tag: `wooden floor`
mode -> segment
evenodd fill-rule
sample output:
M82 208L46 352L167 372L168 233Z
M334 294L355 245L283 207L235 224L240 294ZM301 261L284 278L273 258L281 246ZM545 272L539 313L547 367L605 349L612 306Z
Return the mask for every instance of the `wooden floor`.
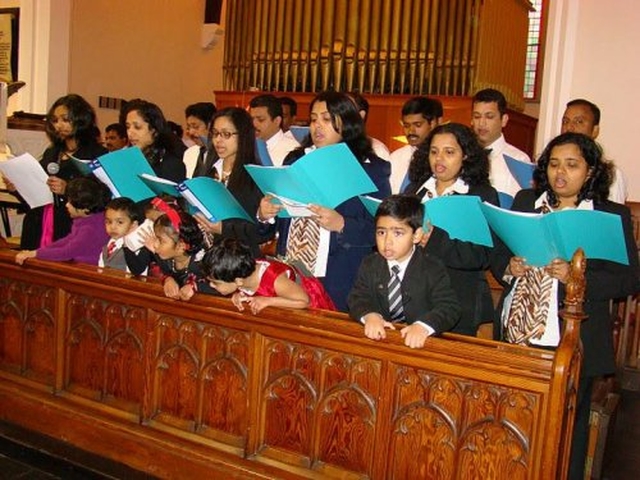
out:
M6 429L0 429L0 479L7 480L27 479L34 480L49 480L62 479L66 480L105 479L150 479L154 477L128 469L126 466L111 464L88 454L58 450L55 456L45 453L51 450L44 444L40 444L39 448L26 448L16 438L15 431L10 432L10 438L5 437ZM602 480L631 480L640 478L640 392L622 391L620 407L617 413L615 432L612 442L607 446L604 463Z
M603 479L612 480L631 480L640 478L640 392L622 390L620 407L617 413L615 432L612 442L607 447L603 468Z
M152 480L156 478L119 463L111 461L41 435L37 435L20 428L0 422L0 480L113 480L117 479L138 480Z

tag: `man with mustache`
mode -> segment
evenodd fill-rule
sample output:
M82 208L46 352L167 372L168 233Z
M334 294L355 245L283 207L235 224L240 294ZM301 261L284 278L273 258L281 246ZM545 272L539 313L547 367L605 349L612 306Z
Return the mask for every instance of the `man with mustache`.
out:
M502 130L507 124L510 116L506 113L507 103L505 97L500 91L493 89L484 89L476 93L473 98L471 126L481 146L489 151L490 173L490 183L497 191L513 197L521 188L517 181L510 172L503 155L507 155L512 158L527 163L531 163L530 157L514 146L506 142Z
M273 95L269 94L263 94L253 98L249 103L250 113L256 133L256 137L264 140L271 160L274 166L281 166L286 156L293 150L300 146L296 139L285 135L281 127L283 118L283 110L282 105L279 99Z
M402 125L408 144L392 152L390 156L391 168L391 174L390 178L391 190L393 194L401 193L408 184L407 172L412 156L418 145L424 141L432 130L441 122L443 115L443 109L442 104L439 100L426 97L414 97L406 102L402 108Z
M598 106L591 102L585 99L575 99L568 102L562 118L561 133L571 132L584 134L595 140L599 136L601 112ZM609 195L609 200L619 203L624 204L628 195L626 178L622 171L614 164L614 174L610 188Z

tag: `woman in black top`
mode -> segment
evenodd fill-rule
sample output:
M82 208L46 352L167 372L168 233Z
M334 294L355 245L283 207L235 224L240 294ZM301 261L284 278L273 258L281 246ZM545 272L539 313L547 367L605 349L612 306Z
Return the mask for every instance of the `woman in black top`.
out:
M255 142L255 131L251 117L244 109L236 107L229 107L216 112L212 121L212 137L213 153L218 158L213 163L211 174L215 179L223 183L251 218L256 215L262 194L245 168L245 165L258 164ZM209 222L201 213L194 216L205 232L211 235L223 238L236 238L249 247L256 257L260 256L260 244L270 239L274 233L267 229L259 229L256 223L240 219L231 219L215 222Z
M610 300L637 294L640 288L638 254L633 235L630 210L625 206L608 200L612 174L611 164L605 161L600 147L589 137L579 133L567 132L552 139L539 158L534 175L535 188L522 190L516 195L511 209L515 211L546 214L567 209L596 210L619 216L629 261L627 265L594 258L587 260L584 310L587 317L581 324L580 331L583 355L576 402L574 430L568 479L583 479L589 432L589 421L592 386L595 378L615 373L612 318L609 308ZM552 298L542 298L539 291L534 303L538 305L551 302L557 307L564 296L569 274L569 259L557 258L544 267L531 267L524 258L517 257L500 241L496 243L492 268L497 279L504 281L507 291L516 290L516 281L535 288L530 277L536 273L543 278L539 285L550 280L556 285L548 294ZM510 316L508 305L502 304L500 308L508 318L506 326L500 322L494 326L494 335L500 339L512 337L514 317ZM560 322L549 306L544 327L546 331L552 322ZM550 347L560 341L558 337L552 342L541 343ZM554 289L558 294L553 297Z
M56 100L46 116L45 131L52 144L45 150L40 162L44 170L51 174L47 183L54 196L54 204L28 210L24 217L20 248L24 250L33 250L66 236L71 230L71 219L66 208L65 190L68 181L82 175L71 160L71 156L85 160L92 160L108 152L99 142L100 131L97 126L95 112L92 106L83 98L76 94L70 94Z
M135 99L128 102L121 113L121 123L126 125L128 138L131 146L140 148L157 176L178 183L184 181L186 177L186 170L182 159L185 147L181 140L172 133L161 110L156 104L140 99Z
M450 123L436 127L414 153L409 168L410 183L404 193L417 195L428 204L429 199L449 195L472 195L495 205L499 204L496 190L489 184L489 166L487 154L479 144L470 128L462 124ZM493 317L493 305L490 290L485 273L490 265L491 248L451 238L446 231L433 226L428 233L425 251L440 258L447 268L453 288L457 295L462 307L461 321L451 331L468 335L475 335L479 324L489 322Z

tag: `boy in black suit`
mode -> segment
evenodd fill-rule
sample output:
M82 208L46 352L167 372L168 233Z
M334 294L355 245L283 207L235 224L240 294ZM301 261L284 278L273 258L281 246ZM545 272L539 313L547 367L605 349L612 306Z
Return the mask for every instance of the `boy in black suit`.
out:
M381 203L375 215L377 253L371 254L362 261L355 284L348 298L350 316L364 324L365 336L377 340L386 338L386 329L396 329L395 323L407 323L400 332L407 346L414 348L422 348L428 336L449 330L455 326L460 316L460 306L453 290L445 267L439 260L427 254L418 245L424 233L423 228L424 206L416 196L392 195ZM394 276L398 276L399 292L395 284Z

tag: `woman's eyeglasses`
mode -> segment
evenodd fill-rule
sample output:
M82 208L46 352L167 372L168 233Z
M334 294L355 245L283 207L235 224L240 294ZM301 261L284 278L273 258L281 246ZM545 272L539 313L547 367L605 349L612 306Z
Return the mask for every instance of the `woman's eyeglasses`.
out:
M233 135L237 135L238 133L239 132L220 131L214 130L213 129L211 134L213 139L218 138L216 137L221 137L226 140L230 139Z

